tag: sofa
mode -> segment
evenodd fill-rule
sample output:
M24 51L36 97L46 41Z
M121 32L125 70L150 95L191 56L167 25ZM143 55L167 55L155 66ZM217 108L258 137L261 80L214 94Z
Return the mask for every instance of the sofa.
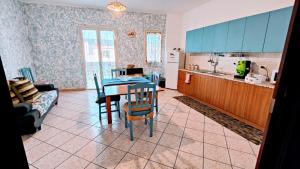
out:
M41 94L41 96L33 103L29 103L25 102L14 105L14 112L15 112L17 116L16 120L18 128L17 129L22 135L35 133L37 130L41 130L41 125L43 121L51 109L55 104L57 106L59 93L57 88L53 87L55 86L51 84L35 84L34 86L36 87Z

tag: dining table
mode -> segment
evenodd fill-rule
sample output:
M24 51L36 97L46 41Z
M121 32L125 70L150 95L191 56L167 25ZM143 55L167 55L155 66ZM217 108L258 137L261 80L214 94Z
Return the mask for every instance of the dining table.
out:
M118 96L127 95L128 93L128 85L140 83L147 83L151 82L151 81L143 77L131 77L125 76L127 77L121 77L109 79L103 79L102 81L103 91L105 94L106 100L106 104L107 120L108 124L112 124L112 120L111 103L111 97L114 96ZM158 99L158 92L164 91L164 89L158 86L156 86L156 96ZM131 94L135 94L133 90Z

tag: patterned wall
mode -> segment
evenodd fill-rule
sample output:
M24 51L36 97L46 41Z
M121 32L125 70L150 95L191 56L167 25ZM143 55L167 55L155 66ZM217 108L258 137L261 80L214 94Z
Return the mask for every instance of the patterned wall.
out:
M24 67L32 67L32 57L30 53L32 48L30 43L28 39L28 30L25 22L25 18L21 4L16 0L1 0L0 3L0 53L1 57L4 67L7 79L11 79L15 77L19 76L18 69Z
M163 72L163 64L155 66L151 66L145 63L144 52L144 30L160 30L163 34L163 52L162 56L164 56L165 48L164 43L166 16L162 15L139 13L124 13L119 16L113 15L112 13L102 10L83 8L37 4L23 4L28 21L29 33L29 38L32 43L33 49L32 54L34 59L34 63L38 79L51 82L61 88L85 88L85 83L84 58L81 54L80 41L80 27L84 25L97 25L106 28L110 28L116 30L117 34L117 67L123 67L129 64L134 64L138 67L143 67L146 73L151 70ZM137 33L136 38L129 38L126 33L132 29Z

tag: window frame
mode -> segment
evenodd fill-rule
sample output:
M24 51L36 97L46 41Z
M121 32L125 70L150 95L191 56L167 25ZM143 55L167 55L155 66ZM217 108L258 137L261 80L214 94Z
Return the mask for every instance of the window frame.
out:
M162 35L162 31L158 30L145 30L144 33L144 51L145 63L148 64L154 64L150 62L147 62L148 53L147 52L147 34L150 33L159 33L161 37L160 40L161 44L160 45L160 61L158 62L154 62L157 63L161 63L163 62L162 57L163 52L162 43L163 42L162 38L163 40Z

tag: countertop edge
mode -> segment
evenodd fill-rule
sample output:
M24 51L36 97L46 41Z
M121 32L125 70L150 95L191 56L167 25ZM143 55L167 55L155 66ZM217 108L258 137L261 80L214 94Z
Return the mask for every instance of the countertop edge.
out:
M243 80L236 79L232 76L234 75L230 75L218 76L206 73L198 72L192 70L182 69L177 69L179 70L191 73L204 75L209 76L210 76L222 79L234 81L247 84L253 85L257 86L262 87L273 89L275 88L275 85L272 84L268 82L260 83L254 84L256 83L250 83L246 82Z

